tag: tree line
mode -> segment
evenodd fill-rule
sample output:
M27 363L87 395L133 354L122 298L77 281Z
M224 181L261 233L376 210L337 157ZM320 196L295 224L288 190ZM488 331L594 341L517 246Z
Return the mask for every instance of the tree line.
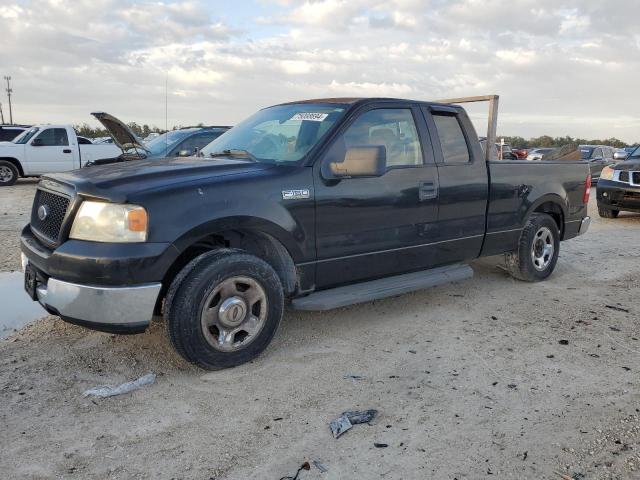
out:
M624 148L628 144L614 137L602 140L600 139L594 139L574 138L570 136L558 137L552 137L544 134L543 136L526 139L520 136L497 136L498 140L504 138L505 142L509 144L513 148L543 148L558 147L569 144L580 145L586 145L590 144L597 145L606 145L618 148Z
M89 138L93 138L109 136L108 130L98 127L94 128L86 123L81 124L73 125L78 135ZM154 126L150 126L146 124L140 125L134 122L131 122L127 124L138 137L145 138L151 133L157 133L161 134L166 132L167 130ZM173 126L171 130L175 130L186 127L181 125ZM196 126L201 126L204 124L201 123Z

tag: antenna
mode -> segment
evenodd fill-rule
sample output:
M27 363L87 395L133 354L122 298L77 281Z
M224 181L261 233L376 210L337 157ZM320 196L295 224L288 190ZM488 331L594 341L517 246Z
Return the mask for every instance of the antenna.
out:
M168 154L167 149L168 151L168 71L166 72L165 81L165 154Z
M7 85L6 91L7 93L9 106L10 124L13 124L12 114L11 95L12 91L13 91L10 86L10 84L11 76L4 76L5 81L6 79Z

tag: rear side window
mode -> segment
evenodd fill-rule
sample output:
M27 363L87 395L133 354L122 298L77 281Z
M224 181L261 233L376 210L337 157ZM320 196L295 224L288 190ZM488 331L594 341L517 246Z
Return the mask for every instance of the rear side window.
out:
M455 115L433 114L433 118L436 125L436 128L440 143L445 164L462 164L470 162L470 156L468 148L462 129L456 116Z
M42 131L36 138L41 141L41 146L66 146L69 144L66 129L62 128L50 128Z

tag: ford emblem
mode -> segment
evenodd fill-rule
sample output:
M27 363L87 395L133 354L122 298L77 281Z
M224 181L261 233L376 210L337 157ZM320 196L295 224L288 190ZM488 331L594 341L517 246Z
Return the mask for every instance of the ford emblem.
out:
M48 205L41 205L38 209L37 214L38 212L38 218L42 221L44 221L49 215L50 211Z

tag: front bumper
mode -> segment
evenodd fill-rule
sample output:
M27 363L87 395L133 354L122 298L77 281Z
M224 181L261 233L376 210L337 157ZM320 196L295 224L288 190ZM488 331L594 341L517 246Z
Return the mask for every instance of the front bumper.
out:
M161 280L177 254L177 250L170 244L100 244L92 242L68 241L53 251L45 247L33 236L28 226L22 231L21 244L23 259L23 270L28 262L34 270L36 280L35 297L49 313L60 316L63 320L93 329L115 333L139 333L147 328L154 313L162 286Z
M140 333L147 328L152 318L154 309L161 287L160 283L121 287L101 287L77 284L66 282L50 277L45 283L39 283L36 289L38 301L48 312L60 316L63 320L90 328L113 333Z
M615 210L622 210L636 212L640 212L640 186L631 185L626 183L602 180L597 184L596 196L598 204L607 208Z

